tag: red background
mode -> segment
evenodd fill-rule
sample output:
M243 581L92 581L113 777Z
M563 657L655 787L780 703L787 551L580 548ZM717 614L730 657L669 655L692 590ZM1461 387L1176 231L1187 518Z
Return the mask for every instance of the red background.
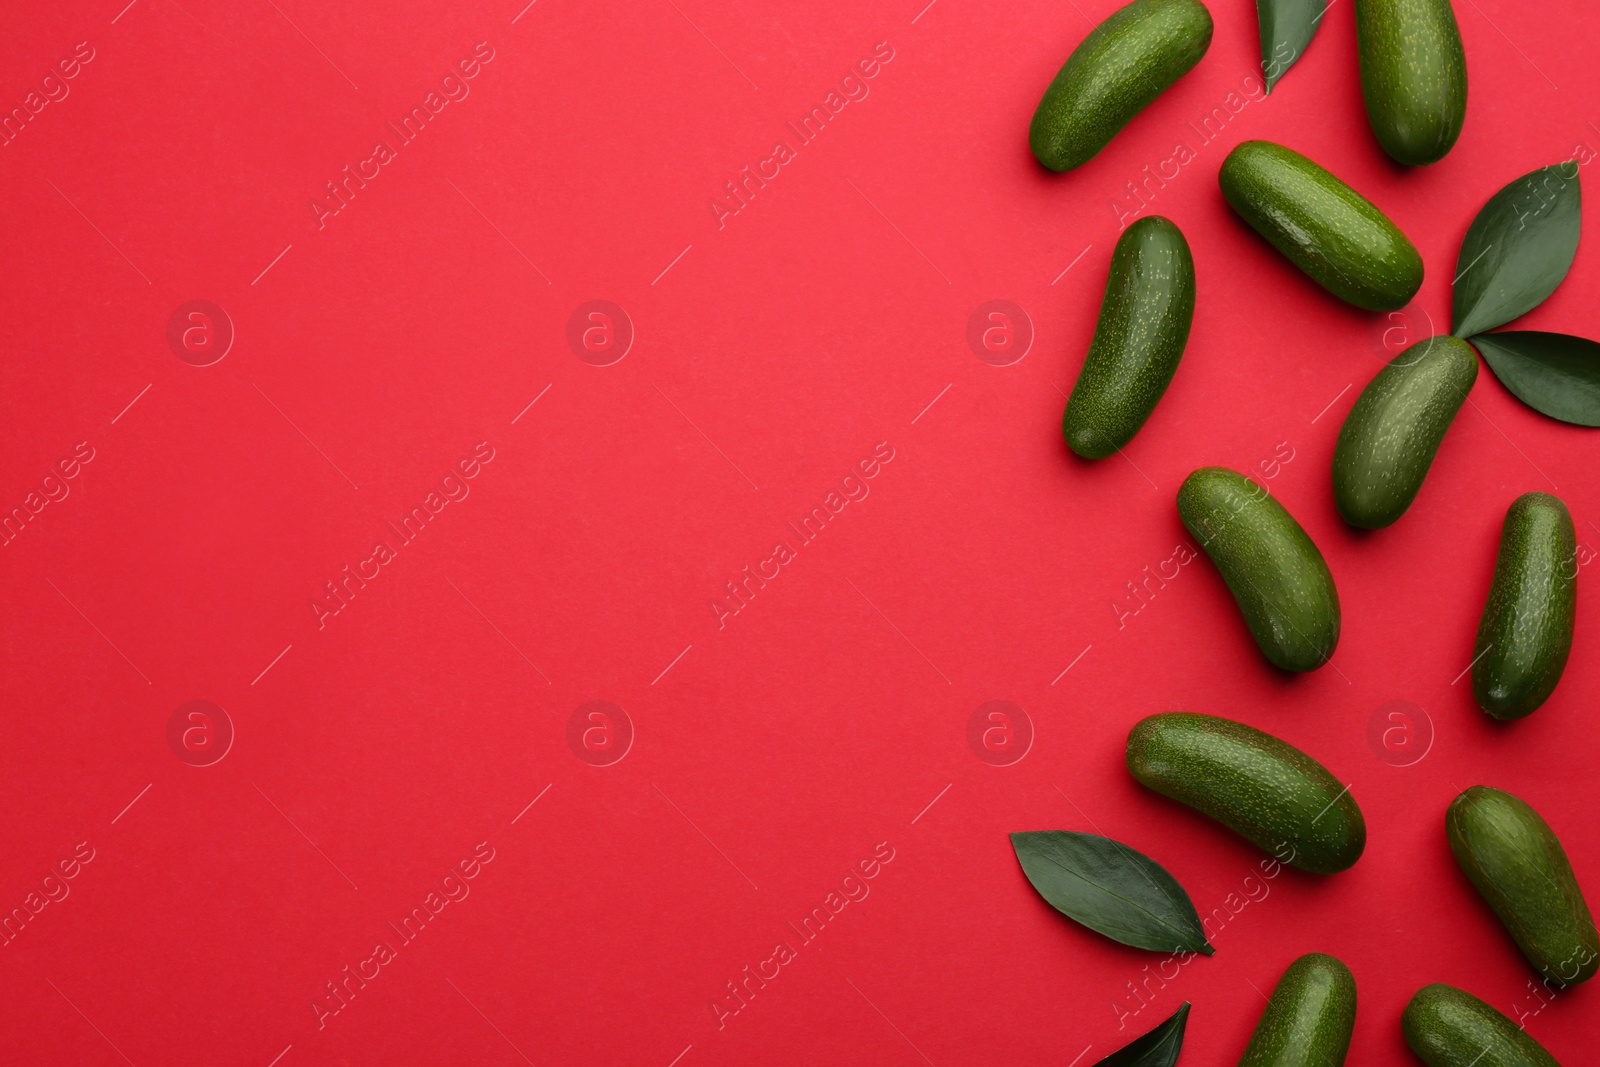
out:
M1092 1063L1191 999L1186 1063L1232 1062L1289 960L1318 949L1350 963L1362 998L1351 1062L1406 1064L1398 1015L1419 985L1448 980L1512 1013L1534 974L1452 863L1441 820L1456 789L1484 781L1525 796L1562 835L1581 881L1600 892L1593 726L1600 585L1582 576L1576 650L1555 697L1527 721L1498 727L1476 710L1465 678L1505 506L1525 490L1558 491L1589 545L1600 545L1594 433L1533 414L1483 372L1411 511L1391 530L1357 535L1337 520L1327 474L1339 421L1392 350L1447 324L1455 252L1474 211L1507 180L1592 145L1600 25L1579 5L1457 4L1472 83L1465 132L1445 161L1420 171L1392 166L1370 136L1358 88L1351 3L1335 3L1306 58L1154 196L1192 242L1200 281L1193 336L1170 393L1123 458L1085 464L1065 451L1058 417L1090 335L1118 222L1110 203L1256 68L1252 5L1220 1L1208 56L1084 168L1052 176L1030 159L1024 131L1041 91L1070 50L1117 0L1022 5L816 0L767 11L717 0L399 4L358 11L292 0L13 5L0 49L0 104L12 108L81 40L95 56L0 154L8 233L0 306L5 332L0 504L15 508L80 440L95 457L1 554L0 907L18 908L79 841L95 856L0 954L5 1044L14 1063L630 1063ZM1124 733L1142 715L1180 708L1238 717L1308 749L1353 786L1371 830L1363 861L1337 877L1284 874L1120 1032L1114 1004L1158 957L1110 943L1050 911L1019 873L1007 831L1097 828L1157 857L1209 914L1256 868L1254 848L1132 783L1121 762ZM1172 498L1186 472L1207 463L1252 470L1275 453L1294 455L1268 483L1323 548L1340 586L1345 635L1326 670L1288 678L1264 664L1209 562L1193 562L1120 628L1112 602L1186 540ZM1313 286L1229 213L1214 184L1225 149L1245 137L1280 140L1324 163L1390 212L1423 252L1428 277L1412 308L1391 318L1346 307ZM882 41L894 51L869 88L722 228L707 204ZM309 203L481 41L494 50L469 87L321 229ZM495 459L323 629L309 603L481 441ZM314 1000L483 840L495 851L459 900L319 1029ZM845 511L722 628L709 604L882 441L895 455ZM1600 247L1586 239L1561 290L1519 325L1599 335ZM621 362L594 367L568 349L567 319L593 298L624 307L637 337ZM166 343L168 316L194 298L222 306L237 336L220 363L189 366ZM968 316L993 298L1020 304L1037 335L1023 360L992 367L967 346ZM1022 761L992 767L967 745L973 709L1000 698L1025 708L1037 736ZM166 739L174 708L196 698L222 706L237 735L220 763L189 766ZM624 708L636 737L622 761L594 767L568 745L568 718L597 698ZM1529 1030L1567 1063L1589 1055L1598 993L1580 987L1528 1020ZM1420 763L1391 766L1367 740L1372 713L1393 699L1421 707L1435 737ZM809 946L789 929L882 841L895 857ZM782 939L798 956L721 1028L710 1003Z

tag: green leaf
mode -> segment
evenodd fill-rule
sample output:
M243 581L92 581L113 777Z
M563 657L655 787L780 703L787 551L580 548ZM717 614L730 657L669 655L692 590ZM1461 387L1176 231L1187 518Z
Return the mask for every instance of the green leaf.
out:
M1529 311L1547 298L1564 278L1573 261L1581 229L1581 195L1577 164L1571 160L1536 170L1505 186L1488 201L1469 227L1458 256L1453 298L1453 334L1465 338L1504 324Z
M1327 6L1325 0L1257 0L1262 69L1266 91L1269 95L1274 85L1302 55L1317 31Z
M1498 379L1524 403L1549 417L1583 426L1600 426L1600 344L1581 337L1542 331L1507 331L1473 336L1468 340L1478 348Z
M1190 1003L1186 1001L1170 1018L1144 1035L1098 1062L1094 1067L1172 1067L1177 1062L1182 1045Z
M1193 904L1181 885L1155 861L1120 843L1101 835L1064 831L1012 832L1012 844L1023 870L1033 886L1049 904L1076 921L1123 944L1160 952L1186 951L1213 954Z

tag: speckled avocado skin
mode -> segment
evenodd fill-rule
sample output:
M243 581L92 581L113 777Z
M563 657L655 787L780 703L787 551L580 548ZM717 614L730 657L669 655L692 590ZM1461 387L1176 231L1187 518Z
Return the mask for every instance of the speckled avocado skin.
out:
M1311 756L1268 734L1232 720L1194 713L1173 712L1150 716L1134 726L1127 739L1126 760L1130 772L1143 785L1211 817L1289 865L1324 875L1349 868L1363 853L1367 832L1361 811L1346 787Z
M1190 248L1178 227L1165 217L1149 216L1136 221L1123 232L1115 247L1095 334L1064 413L1063 432L1070 447L1083 458L1104 458L1127 444L1144 424L1169 385L1181 359L1191 327L1195 298L1194 266Z
M1403 1011L1402 1028L1409 1047L1429 1067L1561 1067L1552 1055L1508 1018L1478 998L1458 988L1444 984L1432 984L1418 991Z
M1371 128L1385 151L1396 161L1408 165L1433 164L1449 152L1461 132L1466 110L1467 76L1463 46L1450 0L1355 0L1361 85Z
M1600 965L1600 937L1561 842L1540 815L1522 799L1499 789L1480 785L1465 790L1450 805L1446 818L1447 839L1461 869L1499 918L1534 968L1557 989L1589 980Z
M1340 515L1354 527L1381 528L1392 524L1407 510L1419 491L1446 432L1464 402L1479 372L1476 352L1469 344L1452 336L1435 336L1408 347L1383 368L1360 394L1338 435L1332 470L1335 499Z
M1494 575L1474 647L1473 690L1480 707L1493 718L1504 720L1524 717L1546 702L1560 680L1573 642L1577 571L1575 531L1567 506L1556 496L1533 491L1515 499L1504 520Z
M1223 194L1235 211L1270 243L1309 276L1342 300L1369 310L1393 310L1405 306L1420 288L1424 273L1422 259L1414 246L1384 213L1349 186L1305 156L1272 142L1243 141L1230 152L1220 168L1219 181Z
M1280 979L1239 1063L1239 1067L1341 1067L1345 1062L1355 1023L1357 993L1354 977L1346 965L1334 957L1313 952L1295 960Z
M1339 638L1341 619L1337 589L1323 556L1301 526L1263 487L1229 468L1212 467L1195 470L1178 489L1177 504L1182 521L1221 572L1261 650L1270 662L1284 670L1307 671L1321 667L1332 655Z
M1209 48L1214 26L1208 10L1199 0L1134 0L1097 25L1075 49L1047 88L1030 124L1029 145L1039 162L1053 171L1067 171L1095 156L1133 117L1197 63Z

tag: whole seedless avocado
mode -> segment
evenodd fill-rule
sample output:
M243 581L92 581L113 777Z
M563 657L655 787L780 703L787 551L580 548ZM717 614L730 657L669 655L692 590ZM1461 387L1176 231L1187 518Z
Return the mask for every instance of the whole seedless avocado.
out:
M1296 959L1281 977L1237 1067L1342 1067L1346 1059L1356 1016L1356 987L1354 977L1346 965L1334 957L1314 952Z
M1404 513L1418 493L1448 427L1463 404L1478 374L1477 354L1468 343L1451 336L1435 336L1408 347L1379 372L1360 395L1339 432L1333 463L1333 484L1337 508L1346 521L1358 527L1378 528L1390 525Z
M1102 458L1126 445L1143 425L1169 385L1183 353L1190 330L1195 302L1194 264L1188 244L1178 227L1165 217L1149 216L1130 224L1116 243L1095 334L1064 413L1063 432L1070 447L1084 458Z
M1501 790L1479 785L1462 792L1450 805L1446 819L1447 837L1458 864L1507 929L1533 967L1559 988L1589 980L1600 965L1600 936L1562 845L1543 818L1524 800Z
M1370 123L1383 149L1396 161L1410 165L1432 164L1448 153L1460 134L1465 117L1467 78L1462 42L1450 0L1354 0L1362 90Z
M1281 145L1257 140L1241 142L1225 158L1218 176L1223 194L1235 211L1281 253L1330 292L1356 306L1372 310L1393 310L1405 306L1415 294L1423 280L1423 263L1415 247L1379 208L1312 160Z
M1068 171L1095 156L1134 116L1196 64L1208 49L1214 27L1208 10L1200 0L1133 0L1095 27L1075 49L1050 84L1034 114L1029 131L1030 147L1040 163L1054 171Z
M1437 983L1418 990L1402 1014L1402 1030L1410 1048L1429 1067L1561 1067L1555 1058L1514 1022L1483 1001L1457 987Z
M1367 834L1363 816L1348 788L1309 755L1273 736L1232 720L1194 713L1174 712L1151 716L1135 724L1128 737L1125 760L1132 775L1145 786L1213 818L1292 867L1316 873L1332 873L1351 867L1363 852Z
M1331 657L1339 637L1341 616L1337 591L1323 556L1298 522L1263 487L1229 468L1211 467L1193 471L1176 495L1181 519L1218 568L1238 604L1252 635L1270 663L1287 670L1308 671L1322 666Z
M1532 491L1515 499L1505 518L1490 592L1480 622L1472 671L1474 694L1479 704L1490 717L1503 720L1524 717L1544 703L1559 682L1573 642L1577 569L1575 532L1570 513L1560 498Z

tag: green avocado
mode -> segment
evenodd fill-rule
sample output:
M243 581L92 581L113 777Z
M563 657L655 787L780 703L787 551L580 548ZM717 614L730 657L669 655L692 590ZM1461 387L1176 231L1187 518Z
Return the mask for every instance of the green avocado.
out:
M1041 164L1054 171L1067 171L1091 159L1141 110L1198 63L1209 47L1214 26L1209 12L1200 0L1133 0L1097 25L1071 54L1044 93L1028 130L1030 147Z
M1534 969L1561 988L1589 980L1600 965L1600 936L1562 845L1544 819L1522 799L1498 789L1480 785L1464 790L1450 805L1445 819L1448 839L1459 866L1504 925Z
M1450 0L1354 0L1362 90L1371 127L1384 150L1396 161L1410 166L1435 163L1449 152L1461 132L1466 110L1467 79L1464 49Z
M1177 502L1181 519L1217 567L1236 600L1254 638L1269 661L1285 670L1308 671L1322 666L1332 655L1339 637L1341 616L1337 590L1324 558L1301 526L1266 489L1237 472L1219 466L1195 470L1178 489Z
M1356 983L1346 964L1326 954L1310 953L1295 960L1280 979L1237 1067L1343 1067L1351 1041L1356 1013Z
M1093 340L1065 410L1062 430L1071 449L1084 458L1102 458L1126 445L1144 424L1169 385L1182 356L1191 327L1195 298L1194 264L1189 247L1179 227L1164 217L1150 215L1131 224L1117 241Z
M1419 990L1404 1009L1401 1026L1409 1047L1429 1067L1561 1067L1554 1057L1511 1020L1475 996L1448 984L1432 984Z
M1378 373L1360 395L1338 434L1332 469L1335 499L1339 512L1350 525L1368 528L1388 527L1402 515L1418 493L1446 431L1467 397L1478 373L1477 353L1468 343L1451 336L1435 336L1406 348Z
M1173 712L1148 716L1133 727L1127 740L1126 763L1133 776L1143 785L1211 817L1292 867L1322 875L1350 868L1363 853L1366 837L1364 818L1349 789L1312 757L1276 737L1232 720L1195 713Z
M1574 525L1567 507L1557 496L1532 491L1517 498L1509 508L1503 524L1494 575L1477 636L1472 673L1474 694L1481 708L1493 718L1504 720L1524 717L1546 702L1561 678L1573 641L1578 566Z
M1235 211L1271 244L1320 285L1347 302L1369 310L1394 310L1405 306L1417 292L1423 279L1423 263L1415 247L1383 212L1349 186L1305 156L1275 143L1257 140L1239 143L1228 155L1220 168L1219 181L1223 194Z

